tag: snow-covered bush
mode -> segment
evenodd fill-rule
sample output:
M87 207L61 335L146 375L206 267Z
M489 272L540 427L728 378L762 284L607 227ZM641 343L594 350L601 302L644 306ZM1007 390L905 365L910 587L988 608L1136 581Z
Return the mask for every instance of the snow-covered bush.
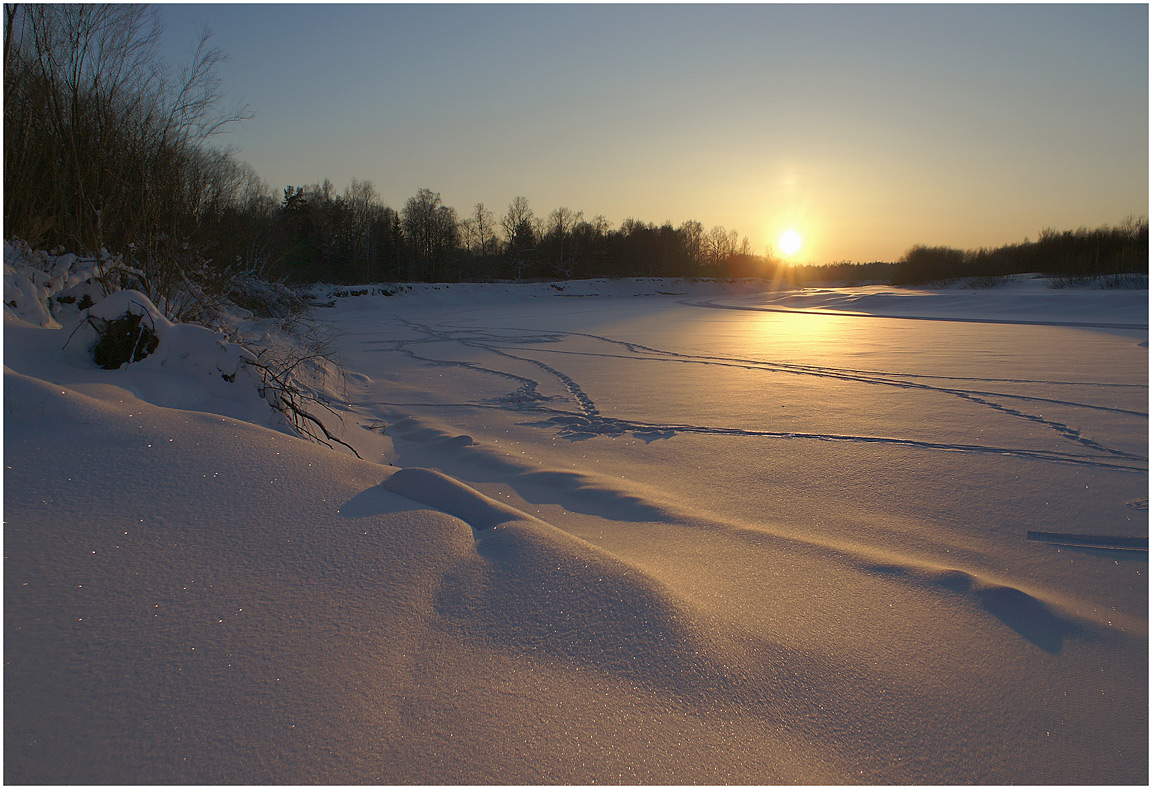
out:
M69 341L81 341L94 353L101 344L114 344L126 357L130 351L135 358L126 358L115 369L126 363L137 363L151 370L219 379L232 384L237 378L237 373L249 362L256 361L256 354L238 344L230 342L224 334L202 326L175 323L167 319L144 293L134 290L124 290L110 295L82 313ZM152 347L152 351L137 354L135 350L139 344ZM108 337L111 326L118 326L113 337ZM252 377L252 383L259 384L259 377Z
M143 370L190 376L201 388L219 398L252 404L257 398L276 410L283 425L298 435L331 446L331 441L349 446L333 435L313 412L316 407L327 408L323 393L304 379L306 372L328 372L323 337L313 333L292 339L264 337L268 344L256 351L240 343L229 341L224 334L202 326L172 322L166 318L144 293L126 289L108 297L87 310L76 330L82 330L97 364L113 370L129 363Z
M95 257L81 257L74 254L51 253L43 250L33 250L25 242L14 239L4 242L4 302L6 311L27 322L44 327L59 328L61 315L67 306L74 305L78 309L85 309L100 299L108 292L102 283L102 275L116 268L120 262L105 253Z
M151 354L159 344L159 339L154 331L143 320L144 315L135 315L127 312L117 318L109 320L95 318L91 319L99 339L90 348L94 362L104 369L117 369L126 363L137 362Z
M284 286L264 283L251 276L242 279L270 311L284 313L275 319L252 322L250 312L223 298L215 304L214 327L171 321L146 292L133 288L109 291L119 285L135 281L136 271L108 254L92 257L34 251L18 240L4 244L4 311L25 323L51 329L67 328L66 348L70 346L102 368L116 370L129 366L134 374L162 373L167 380L166 392L182 388L181 407L211 401L230 415L281 429L326 444L341 443L314 414L317 408L327 409L343 373L328 355L328 338L320 327L302 318L300 297ZM172 405L172 397L165 395L161 404ZM276 416L270 420L267 408L274 409ZM186 379L173 387L172 378Z
M138 276L133 283L121 283L145 292L170 320L180 323L193 322L209 325L218 323L227 308L233 281L238 273L231 267L218 265L194 244L160 234L146 242L130 245L127 256Z
M226 293L232 303L258 317L288 318L297 314L307 308L307 301L296 291L281 283L264 280L249 271L236 276L229 282Z
M287 316L305 307L304 301L286 286L265 282L251 273L237 274L234 270L217 266L190 245L163 240L147 247L132 244L125 256L113 255L102 249L95 257L33 250L24 241L13 239L4 243L5 303L23 319L44 326L58 326L61 313L69 304L83 310L110 294L131 289L143 293L169 319L180 324L191 322L219 327L227 322L227 315L238 306L260 316Z

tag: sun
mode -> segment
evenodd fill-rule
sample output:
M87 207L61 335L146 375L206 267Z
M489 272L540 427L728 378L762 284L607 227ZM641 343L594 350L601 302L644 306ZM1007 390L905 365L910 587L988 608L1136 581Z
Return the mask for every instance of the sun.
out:
M779 249L787 256L791 256L797 253L802 246L803 239L795 230L789 229L781 235L778 241Z

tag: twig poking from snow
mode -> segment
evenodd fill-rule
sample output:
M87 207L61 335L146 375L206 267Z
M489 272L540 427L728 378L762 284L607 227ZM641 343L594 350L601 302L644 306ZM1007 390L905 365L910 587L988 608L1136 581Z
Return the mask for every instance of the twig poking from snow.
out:
M323 423L303 406L304 401L315 402L336 416L336 412L317 397L308 394L292 380L292 372L299 364L310 359L323 358L319 353L300 357L282 366L275 366L259 361L248 360L246 364L260 371L263 382L261 394L279 410L292 420L293 426L299 433L331 448L330 440L348 448L357 458L361 457L355 448L332 434ZM328 441L321 439L312 426L318 427Z

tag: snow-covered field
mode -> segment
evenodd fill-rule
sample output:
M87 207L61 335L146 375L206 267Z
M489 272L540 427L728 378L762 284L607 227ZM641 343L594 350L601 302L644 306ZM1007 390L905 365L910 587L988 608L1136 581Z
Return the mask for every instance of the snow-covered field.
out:
M4 405L5 781L9 783L1049 783L1146 784L1148 779L1148 553L1029 541L1028 531L1148 537L1148 291L1049 290L1033 279L993 290L817 289L761 292L762 284L626 279L552 284L377 287L360 296L315 296L347 374L331 429L364 458L292 437L245 381L221 382L239 355L207 336L166 332L154 356L116 371L99 370L70 336L78 311L42 326L31 307L5 308Z

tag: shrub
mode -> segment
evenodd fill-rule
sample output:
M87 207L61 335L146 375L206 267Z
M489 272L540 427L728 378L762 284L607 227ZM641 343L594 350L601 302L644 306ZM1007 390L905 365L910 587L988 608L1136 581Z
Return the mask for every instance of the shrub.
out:
M159 339L155 331L143 322L144 316L126 312L117 318L108 320L93 317L89 318L98 336L90 350L95 363L105 369L117 369L125 364L139 361L152 353L159 344Z
M236 305L253 313L256 317L265 318L271 317L288 318L297 315L307 307L307 303L298 292L281 283L266 281L254 274L247 272L237 276L229 283L227 291L228 298Z

